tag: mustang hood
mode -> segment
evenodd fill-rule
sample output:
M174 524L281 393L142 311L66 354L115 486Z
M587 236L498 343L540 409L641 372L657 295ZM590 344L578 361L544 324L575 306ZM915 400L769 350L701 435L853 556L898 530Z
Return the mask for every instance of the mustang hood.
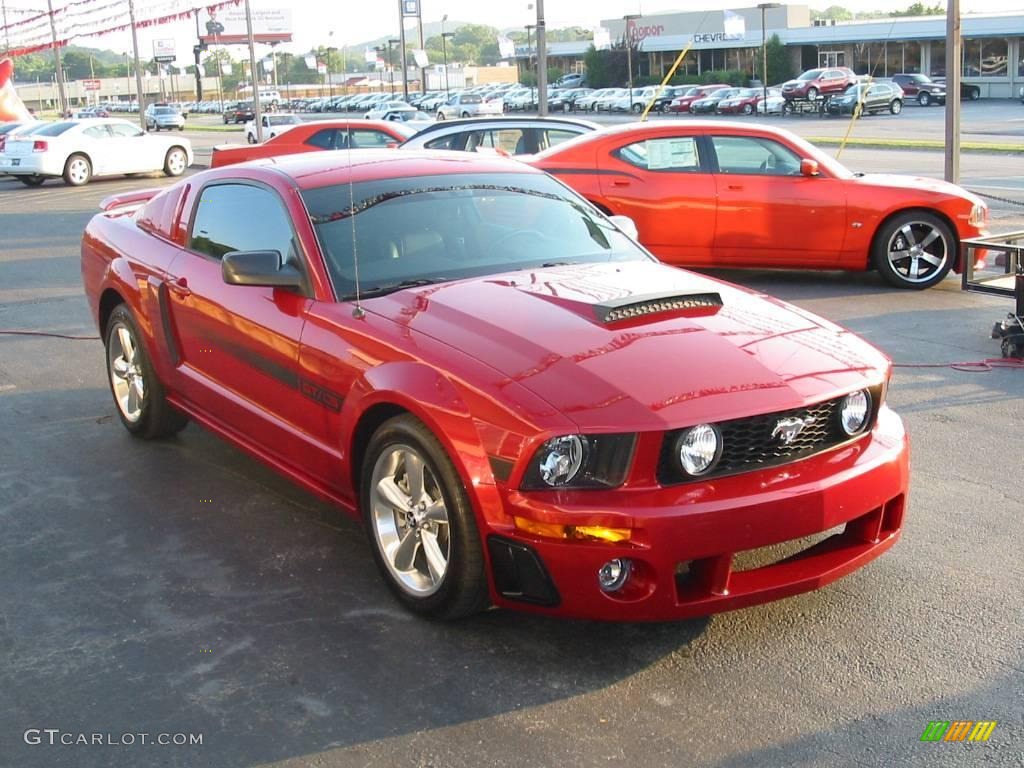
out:
M883 380L889 363L882 354L847 331L796 308L725 283L653 262L630 262L580 265L529 270L402 291L364 303L366 308L472 356L540 396L584 429L631 431L657 429L794 408Z

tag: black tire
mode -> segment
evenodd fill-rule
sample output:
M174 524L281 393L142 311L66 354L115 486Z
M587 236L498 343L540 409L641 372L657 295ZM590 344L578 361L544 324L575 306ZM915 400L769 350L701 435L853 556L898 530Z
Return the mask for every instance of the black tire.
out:
M632 112L639 114L643 111L644 106L643 104L635 103L632 107Z
M43 184L45 180L45 176L37 175L26 176L17 176L17 179L26 186L31 187L37 187Z
M980 99L980 88L973 86L968 88L967 95L968 99L973 101Z
M125 429L134 436L145 439L156 439L168 437L177 433L187 425L189 419L167 403L165 390L154 371L137 325L128 307L121 303L111 313L105 330L104 343L106 352L108 384L115 402L115 409ZM127 328L135 342L135 357L145 383L145 393L142 399L141 413L134 421L127 418L119 405L114 386L112 346L114 336L122 326Z
M77 153L72 155L66 160L63 176L65 183L70 186L84 186L91 180L92 174L92 168L91 163L85 155Z
M469 115L468 111L464 111L461 113L461 117L464 119L468 118L470 117L470 113Z
M253 145L257 143L256 137L252 135L248 133L246 138L248 144Z
M917 99L920 106L925 107L929 106L931 102L931 97L929 92L925 91L921 91L919 94Z
M443 121L446 119L444 113L440 111L437 114L436 119L439 121Z
M784 115L788 115L794 113L795 108L792 102L787 100L788 101L784 101L781 107L781 113Z
M891 101L889 106L889 110L892 115L897 115L901 113L903 106L903 101L897 98Z
M956 261L958 242L953 231L945 221L936 215L927 211L909 211L896 215L883 222L874 236L871 249L871 263L889 284L898 288L922 290L933 286L944 279ZM889 257L890 248L897 253L907 252L909 243L896 241L904 227L908 225L918 242L923 242L929 235L919 236L929 229L938 233L938 237L925 249L932 258L940 255L934 243L941 241L941 262L937 265L926 264L929 271L923 277L913 278L912 274L905 275L895 267ZM911 268L908 264L908 274Z
M169 149L165 156L165 161L163 171L168 177L174 177L183 175L188 166L188 158L187 154L183 148L179 146L174 146ZM184 161L179 169L176 161L180 158Z
M440 442L424 424L413 416L407 414L392 418L380 426L370 439L360 471L360 506L373 556L389 588L399 602L409 610L423 616L442 619L457 619L484 610L488 602L488 587L482 546L473 510L460 477ZM445 573L435 591L423 596L411 594L390 571L376 533L376 526L372 510L372 479L374 466L385 451L398 445L409 446L420 455L436 480L447 510L449 535L449 555Z
M812 85L807 91L806 97L808 101L813 101L818 98L819 93L818 89Z
M754 113L754 104L746 103L743 108L743 114L750 115Z

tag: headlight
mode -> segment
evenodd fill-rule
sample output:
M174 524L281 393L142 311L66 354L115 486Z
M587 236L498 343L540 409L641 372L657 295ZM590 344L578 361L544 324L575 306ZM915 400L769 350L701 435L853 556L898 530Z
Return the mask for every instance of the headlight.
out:
M842 428L846 434L852 436L862 431L867 423L870 412L870 396L865 389L846 395L842 402L840 412L840 421Z
M699 476L709 471L717 461L721 454L722 442L719 430L714 425L702 424L693 427L683 432L678 439L677 446L680 465L687 474L693 476Z
M969 219L970 226L981 227L987 223L988 217L988 206L983 203L973 205Z
M597 435L568 435L548 439L534 454L524 474L521 487L526 490L541 490L564 487L581 488L605 488L616 487L624 482L631 460L635 439L635 434L601 434Z

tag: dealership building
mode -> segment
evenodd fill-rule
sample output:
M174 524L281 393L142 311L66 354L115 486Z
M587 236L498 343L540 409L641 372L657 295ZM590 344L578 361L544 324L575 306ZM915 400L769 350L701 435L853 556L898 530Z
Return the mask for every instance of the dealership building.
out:
M639 75L665 75L683 49L691 47L679 71L694 76L710 70L740 70L754 73L762 42L762 12L766 37L777 35L790 54L794 71L824 66L848 66L858 73L886 77L899 73L924 73L937 78L945 75L946 16L901 17L841 22L812 22L808 5L783 5L777 8L674 12L602 21L613 42L628 37L641 51ZM962 81L979 86L983 97L1012 97L1024 83L1024 11L1013 13L962 15L963 46ZM591 42L552 43L549 47L550 64L569 72L583 70L583 57ZM529 54L523 46L517 53L524 60ZM737 17L742 18L742 32L737 31Z

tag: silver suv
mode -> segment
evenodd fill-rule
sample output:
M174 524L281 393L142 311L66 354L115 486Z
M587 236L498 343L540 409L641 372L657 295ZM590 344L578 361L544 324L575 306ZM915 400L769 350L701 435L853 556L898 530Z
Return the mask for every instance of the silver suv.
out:
M162 129L170 130L176 128L183 131L185 124L185 120L178 108L172 106L151 104L146 110L145 117L147 130L153 130L158 131Z

